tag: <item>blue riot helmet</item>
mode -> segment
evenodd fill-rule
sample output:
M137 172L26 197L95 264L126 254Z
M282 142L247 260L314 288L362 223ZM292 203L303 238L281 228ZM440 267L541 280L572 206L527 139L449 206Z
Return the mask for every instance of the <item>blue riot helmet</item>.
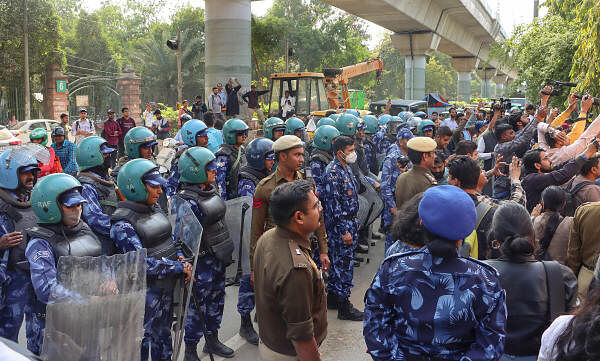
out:
M328 125L336 127L335 126L335 121L332 119L328 117L324 117L320 119L319 120L316 125L317 128L321 127L319 126Z
M332 114L328 117L331 119L335 122L341 115L342 114L335 113L333 114Z
M425 136L424 132L429 131L435 131L435 124L430 120L426 119L420 121L418 127L417 126L419 136ZM413 117L413 119L422 119L419 117Z
M399 117L404 121L406 122L410 120L414 115L412 112L408 111L403 111L398 114L398 118Z
M416 117L412 117L407 123L409 124L409 129L414 132L416 132L421 121L421 118Z
M37 172L39 172L38 161L33 155L24 148L20 149L18 147L14 148L10 148L3 151L0 155L0 187L13 190L19 188L19 173L30 171L34 171L34 176L37 176Z
M197 145L196 137L199 135L204 137L203 133L206 133L207 128L206 124L202 121L197 119L191 119L184 124L181 128L181 136L184 143L190 147L198 146Z
M359 110L351 109L347 109L345 113L351 114L357 117L360 117L360 115L358 111Z
M415 115L413 116L418 117L422 119L426 119L427 118L427 114L425 112L421 111L418 111L413 114Z
M273 147L274 142L267 138L259 137L261 138L256 138L249 143L245 150L246 154L246 158L249 166L256 169L261 170L265 169L265 157L269 156L270 154L274 154L272 147Z
M380 126L384 126L391 120L392 116L388 114L383 114L379 116L378 123Z

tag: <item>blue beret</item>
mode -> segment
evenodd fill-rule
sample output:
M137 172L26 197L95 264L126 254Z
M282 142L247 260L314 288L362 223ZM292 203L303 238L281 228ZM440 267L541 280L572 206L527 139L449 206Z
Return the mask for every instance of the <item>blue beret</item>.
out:
M426 189L423 198L419 204L419 216L422 221L425 228L432 233L449 240L460 240L470 235L475 228L477 220L476 208L474 203L470 196L458 187L447 185L442 185Z

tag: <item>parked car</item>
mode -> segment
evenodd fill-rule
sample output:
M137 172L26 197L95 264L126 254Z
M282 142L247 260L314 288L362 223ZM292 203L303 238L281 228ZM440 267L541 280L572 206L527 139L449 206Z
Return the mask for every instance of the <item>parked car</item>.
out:
M403 111L408 111L415 112L420 111L427 112L427 102L422 100L391 100L392 106L391 104L390 115L394 116L398 114ZM369 108L370 111L377 116L385 111L388 100L381 100L370 103Z
M22 144L22 140L14 136L8 128L4 126L0 125L0 151L2 151L8 147L9 146L21 145Z
M15 136L22 140L23 143L26 143L30 141L29 136L30 132L34 129L39 128L45 128L47 133L49 142L51 142L51 133L54 128L60 125L60 122L55 120L43 119L35 119L33 120L21 121L14 125L10 127L10 132Z

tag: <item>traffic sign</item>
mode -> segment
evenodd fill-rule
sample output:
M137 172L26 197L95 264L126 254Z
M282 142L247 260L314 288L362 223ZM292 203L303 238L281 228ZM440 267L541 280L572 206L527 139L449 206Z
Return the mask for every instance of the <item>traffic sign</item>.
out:
M61 93L65 93L67 90L67 85L66 80L57 80L56 83L56 92Z

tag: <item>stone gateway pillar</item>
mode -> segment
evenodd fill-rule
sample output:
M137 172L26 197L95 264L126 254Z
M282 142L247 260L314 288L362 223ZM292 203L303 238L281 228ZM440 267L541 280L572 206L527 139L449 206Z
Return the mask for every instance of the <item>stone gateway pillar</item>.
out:
M47 69L44 90L44 116L49 119L58 120L60 119L60 114L64 113L68 114L68 108L69 104L67 87L68 81L68 77L63 74L58 64L51 64Z
M123 74L117 79L117 87L121 96L121 106L129 108L129 116L139 121L141 112L141 78L135 75L133 68L128 66L123 70ZM119 108L118 112L120 112Z

